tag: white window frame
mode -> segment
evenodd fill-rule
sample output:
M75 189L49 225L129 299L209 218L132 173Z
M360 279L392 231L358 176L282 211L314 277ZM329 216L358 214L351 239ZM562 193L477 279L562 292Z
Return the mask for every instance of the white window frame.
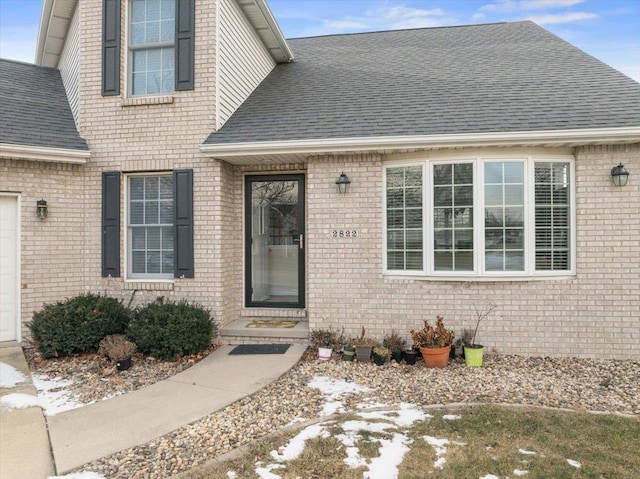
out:
M475 155L443 154L439 156L431 152L423 159L395 161L390 160L383 163L382 202L383 219L382 224L382 233L383 275L390 277L450 281L518 281L573 278L576 274L576 199L575 156L567 154L536 154L528 155L523 153ZM524 271L486 271L484 258L485 250L484 217L485 200L484 195L484 164L488 162L524 162ZM433 164L458 164L460 163L473 163L473 186L474 254L474 271L435 271L433 263L434 257L433 204L434 206ZM423 179L423 270L391 270L387 268L387 226L386 181L388 168L406 167L422 165ZM535 181L534 168L536 163L568 163L570 172L569 193L570 234L569 243L570 252L569 257L570 269L553 271L547 270L535 271Z
M132 263L132 249L130 229L131 228L130 221L129 183L131 178L140 177L149 177L172 176L173 171L157 171L155 172L131 173L123 175L125 179L124 206L124 216L125 220L124 237L125 252L124 257L124 266L126 274L125 281L135 283L174 283L174 276L172 271L170 278L168 274L162 277L154 274L149 276L131 273ZM174 243L174 260L175 262L176 249L175 240ZM175 196L173 199L175 209ZM173 226L175 229L175 219Z
M125 73L126 83L126 94L127 98L142 98L172 96L175 92L175 66L176 44L175 32L173 42L161 42L157 43L132 46L131 38L132 30L131 26L133 2L128 0L126 9L124 9L126 18L124 23L126 31L125 39L126 49ZM174 51L174 86L171 91L148 94L140 94L134 95L133 90L133 52L137 50L144 50L165 48L166 47L173 47ZM174 22L178 20L174 18Z

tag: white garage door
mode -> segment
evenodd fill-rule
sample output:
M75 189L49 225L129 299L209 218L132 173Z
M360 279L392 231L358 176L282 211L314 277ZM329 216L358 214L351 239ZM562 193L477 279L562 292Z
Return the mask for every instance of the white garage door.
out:
M11 341L18 340L18 319L19 315L18 306L18 263L19 259L18 242L18 200L17 196L0 195L0 341Z

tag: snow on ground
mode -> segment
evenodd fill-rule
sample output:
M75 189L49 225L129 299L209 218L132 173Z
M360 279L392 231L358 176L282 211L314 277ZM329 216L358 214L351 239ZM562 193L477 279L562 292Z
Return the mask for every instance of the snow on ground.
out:
M325 428L325 424L316 424L307 427L290 440L288 444L284 447L279 448L278 451L271 451L271 456L279 462L294 460L304 451L306 441L318 437L326 438L330 437L330 433Z
M226 473L228 479L237 479L237 473L234 471L228 471L227 474Z
M80 472L78 473L71 473L66 475L60 476L50 476L46 479L106 479L104 475L94 472Z
M271 472L274 469L285 467L279 464L270 464L265 467L262 467L262 462L257 462L255 470L256 474L258 475L260 479L281 479L281 476Z
M399 411L387 411L361 412L356 414L364 419L380 419L392 422L401 427L408 427L417 421L423 421L434 416L426 414L422 411L416 408L415 405L407 403L401 403Z
M581 463L577 461L571 459L567 459L568 464L576 468L581 468Z
M41 399L34 395L19 393L13 393L0 397L0 410L5 411L10 411L14 409L23 409L31 407L43 407L43 403Z
M525 455L536 455L537 453L533 451L531 451L525 450L520 448L519 450L518 448L519 453Z
M461 418L461 416L459 415L451 414L447 414L442 417L445 420L457 420Z
M467 445L466 443L451 441L447 439L441 438L437 438L430 436L423 436L423 438L427 443L433 447L437 458L433 465L436 469L443 469L446 462L444 455L446 454L447 450L446 446L450 444L461 446Z
M62 412L83 406L83 404L78 403L74 400L72 392L66 389L73 381L58 379L51 379L45 375L32 374L34 385L38 391L38 396L41 401L41 406L47 416L52 416Z
M13 388L18 384L27 381L26 376L21 372L17 370L12 366L6 363L0 362L0 388Z
M320 415L324 416L334 414L338 412L344 412L343 402L339 400L345 395L360 392L365 392L371 389L345 380L338 380L323 376L316 376L306 386L318 389L325 395L326 399L323 409Z
M480 479L501 479L497 476L492 474L488 474L486 475L479 478Z
M523 476L527 474L528 474L529 471L525 470L521 470L515 469L513 472L514 475L517 476Z
M394 433L392 440L381 439L377 439L381 445L379 451L380 455L371 459L369 466L368 471L364 473L364 479L394 479L398 477L398 466L402 463L404 456L409 450L408 444L412 442L405 434Z

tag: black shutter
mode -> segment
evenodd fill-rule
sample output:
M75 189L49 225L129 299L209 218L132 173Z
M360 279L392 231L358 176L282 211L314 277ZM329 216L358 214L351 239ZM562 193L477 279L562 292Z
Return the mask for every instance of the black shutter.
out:
M175 170L173 174L174 186L174 219L175 223L174 230L174 256L175 260L174 275L177 278L194 278L194 270L193 233L193 170L189 169L183 170Z
M194 50L195 28L195 0L176 0L176 39L175 62L175 91L194 90Z
M120 44L121 30L120 26L121 18L121 0L103 0L102 44L102 96L114 96L120 94Z
M102 277L120 277L120 172L103 172L102 177Z

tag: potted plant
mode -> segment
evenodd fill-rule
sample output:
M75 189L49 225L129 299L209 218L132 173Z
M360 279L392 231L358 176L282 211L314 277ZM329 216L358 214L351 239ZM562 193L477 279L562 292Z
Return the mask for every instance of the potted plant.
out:
M464 328L461 334L455 341L452 347L450 357L452 359L460 358L464 359L464 346L471 344L473 336L473 329Z
M406 341L403 339L396 333L392 331L389 335L385 336L383 340L382 345L386 347L390 351L391 359L395 360L396 362L400 363L402 359L402 352L406 345Z
M431 326L427 320L425 320L423 329L416 331L411 329L411 335L414 341L414 345L419 347L427 367L437 367L442 368L446 367L448 363L450 350L455 336L454 332L445 328L443 317L437 315L435 327Z
M359 362L370 362L373 347L379 343L375 339L366 337L365 333L365 329L363 326L362 329L361 336L352 340L352 343L356 350L356 356Z
M476 316L476 324L468 344L464 344L464 355L466 366L482 367L484 346L480 344L476 344L476 337L480 323L490 315L497 307L495 304L491 303L480 311L474 304L474 308Z
M413 365L416 363L416 359L419 353L418 352L415 348L411 347L411 348L404 350L402 354L405 361L407 365Z
M376 345L373 349L373 358L375 365L382 366L389 358L390 354L390 350L386 347L382 345Z
M343 347L342 351L343 355L343 360L346 361L353 361L355 357L356 351L354 346L350 344L348 344Z
M318 355L320 360L331 360L332 351L337 348L339 350L341 346L342 338L342 334L338 335L338 333L331 328L327 329L318 329L312 331L310 337L312 346L318 350Z
M107 356L112 361L116 362L116 369L119 371L124 371L130 368L132 364L131 357L135 353L137 348L136 344L130 341L123 335L108 335L100 341L98 353Z

